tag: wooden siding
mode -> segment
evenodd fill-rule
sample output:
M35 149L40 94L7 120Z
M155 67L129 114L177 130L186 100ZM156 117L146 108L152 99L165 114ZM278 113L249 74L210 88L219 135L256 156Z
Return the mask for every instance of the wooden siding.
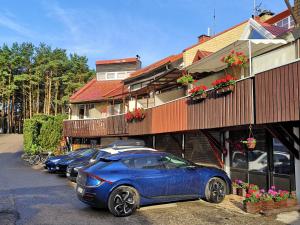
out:
M140 122L138 122L128 123L128 133L131 135L136 135L151 134L152 132L152 110L151 108L147 110L146 109L145 116L146 116L144 120Z
M107 134L110 135L121 135L128 134L128 124L125 119L125 115L123 113L122 115L112 116L107 118Z
M64 136L77 137L96 137L108 135L107 134L106 119L94 119L92 120L68 120L64 121L63 126L63 132Z
M173 132L187 130L187 100L185 97L184 99L180 99L169 103L152 108L152 133L158 133Z
M299 120L300 81L299 74L300 76L300 61L293 63L260 73L255 76L255 95L256 103L255 101L256 115L256 123L259 124L272 123L276 122L293 121Z
M236 83L235 91L224 96L217 96L212 92L208 92L208 98L199 103L195 104L189 104L187 109L188 125L188 130L215 128L226 127L240 125L249 124L254 122L253 105L252 91L253 89L253 79L246 79Z

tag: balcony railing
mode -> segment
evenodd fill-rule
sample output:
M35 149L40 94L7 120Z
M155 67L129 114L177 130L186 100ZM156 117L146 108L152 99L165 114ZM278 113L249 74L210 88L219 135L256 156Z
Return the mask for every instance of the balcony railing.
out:
M254 124L253 101L253 78L247 78L237 82L233 92L223 96L217 96L213 90L208 91L208 98L198 103L190 104L187 97L182 98L157 106L145 110L146 117L143 121L134 123L126 123L125 114L113 116L98 120L87 120L65 121L64 130L65 136L82 137L104 136L129 135L136 135L153 134L191 130L215 128L226 127L249 124Z

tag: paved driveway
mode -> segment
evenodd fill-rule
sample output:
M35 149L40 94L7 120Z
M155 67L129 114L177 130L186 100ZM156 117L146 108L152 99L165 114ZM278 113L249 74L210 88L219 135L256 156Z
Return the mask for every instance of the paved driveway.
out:
M147 207L143 208L133 215L126 218L118 218L114 217L105 210L96 210L89 207L77 200L73 186L64 178L39 170L35 170L25 165L20 158L22 146L22 137L19 135L0 135L0 198L9 198L13 203L19 218L16 223L20 225L27 224L64 225L117 224L127 225L141 224L145 225L150 224L190 224L256 224L281 224L269 218L249 216L218 208L212 205L202 201L191 201ZM3 218L0 213L0 225L8 225Z

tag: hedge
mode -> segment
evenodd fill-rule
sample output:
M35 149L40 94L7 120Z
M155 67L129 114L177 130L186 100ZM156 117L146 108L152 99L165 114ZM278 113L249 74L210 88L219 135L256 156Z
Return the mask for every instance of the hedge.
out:
M60 142L62 138L63 120L68 117L65 115L49 116L43 115L36 115L29 119L24 120L24 129L23 133L24 139L24 151L28 153L35 153L39 151L43 151L47 152L50 151L54 151L58 147Z

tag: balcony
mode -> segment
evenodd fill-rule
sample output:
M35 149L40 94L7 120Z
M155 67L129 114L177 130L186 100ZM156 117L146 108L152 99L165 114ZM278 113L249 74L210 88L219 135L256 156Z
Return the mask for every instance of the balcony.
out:
M122 136L137 135L154 134L183 131L226 127L250 124L254 124L253 101L253 78L237 81L234 92L223 96L216 96L213 90L208 91L208 98L196 104L189 104L189 99L185 97L154 107L145 110L145 119L140 122L127 123L124 114L111 116L104 119L86 120L68 120L64 122L64 136L80 137L113 136Z

